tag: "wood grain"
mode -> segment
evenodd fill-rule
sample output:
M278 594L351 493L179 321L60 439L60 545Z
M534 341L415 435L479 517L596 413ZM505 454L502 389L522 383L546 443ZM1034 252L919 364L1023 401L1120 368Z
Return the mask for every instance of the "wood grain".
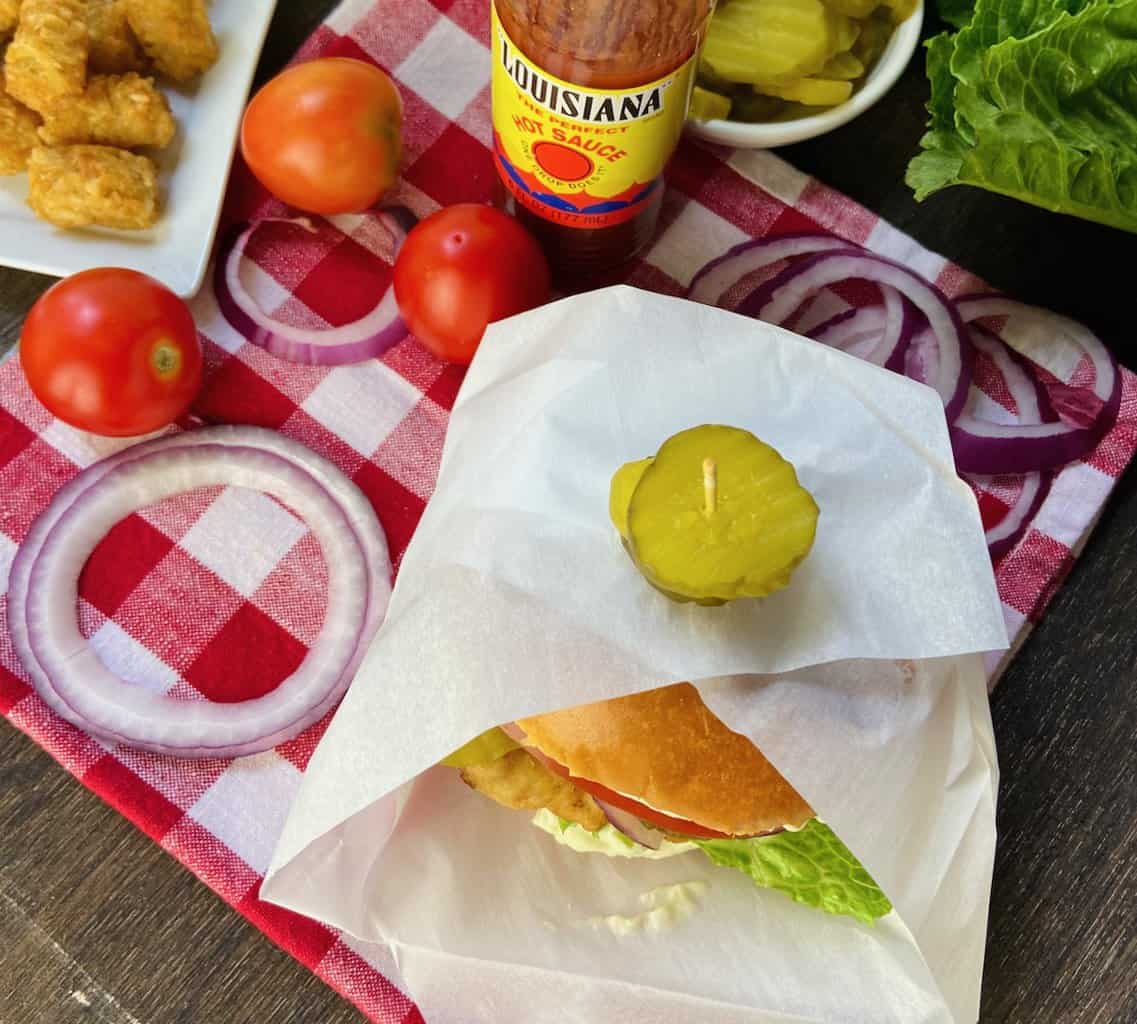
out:
M356 1024L363 1018L306 969L275 947L119 814L73 780L38 748L6 724L0 734L0 1016L1 1024L65 1024L95 1020L107 1024L198 1024L202 1022L265 1024L317 1021L329 1024Z
M1041 625L1000 684L993 706L1002 775L998 824L1000 830L985 975L984 1021L997 1022L1137 1022L1137 756L1133 753L1137 722L1137 650L1133 636L1137 606L1137 474L1128 473L1086 551Z
M1137 475L1125 476L1094 537L1042 624L1009 670L992 704L1002 770L998 849L981 1020L988 1024L1128 1024L1137 1018L1137 657ZM84 789L23 736L5 723L0 726L0 1024L354 1024L364 1019L297 963L279 951L142 834ZM925 243L1016 295L1086 320L1130 366L1137 365L1137 343L1130 332L1133 238L970 189L954 189L916 205L901 180L921 130L927 85L918 59L891 94L874 109L836 133L782 151L790 162L852 196ZM280 5L257 78L260 82L280 66L332 5L324 0L291 0ZM0 270L0 353L15 341L23 315L50 279Z

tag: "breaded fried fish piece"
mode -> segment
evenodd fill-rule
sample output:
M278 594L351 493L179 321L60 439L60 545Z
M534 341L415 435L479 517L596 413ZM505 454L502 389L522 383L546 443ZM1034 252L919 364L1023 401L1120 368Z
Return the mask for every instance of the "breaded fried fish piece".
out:
M30 153L39 143L37 131L40 121L36 114L4 92L4 75L0 71L0 175L9 175L19 173L26 169Z
M155 165L149 158L109 147L93 145L76 145L57 148L38 147L32 151L28 164L29 182L28 203L38 216L62 228L75 228L95 225L128 230L147 228L157 221L159 213L157 172Z
M89 71L98 74L121 74L132 71L144 71L146 66L145 56L127 21L125 6L122 0L87 0L87 20L89 39Z
M38 112L61 97L81 95L85 88L88 45L84 0L22 0L16 33L7 51L5 67L8 92L26 106Z
M123 0L129 25L159 72L177 82L188 82L212 66L218 55L218 46L209 21L205 0Z
M18 21L19 5L19 0L0 0L0 39L7 38L15 29Z
M607 818L595 800L568 780L555 774L528 751L516 748L496 760L462 769L461 777L470 787L502 805L510 808L535 810L546 808L565 820L576 822L589 831L595 831L607 823Z
M176 124L165 96L151 80L132 72L124 75L92 77L82 97L59 99L45 109L40 138L48 145L92 143L124 148L149 146L164 147L170 142L176 132Z

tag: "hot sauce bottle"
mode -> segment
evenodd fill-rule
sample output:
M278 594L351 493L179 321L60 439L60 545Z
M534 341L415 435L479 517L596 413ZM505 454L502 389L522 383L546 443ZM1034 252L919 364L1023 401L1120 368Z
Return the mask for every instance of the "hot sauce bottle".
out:
M559 281L572 286L613 273L637 255L651 239L663 199L662 171L679 140L694 79L697 50L714 0L494 0L491 17L493 131L499 202L537 236Z

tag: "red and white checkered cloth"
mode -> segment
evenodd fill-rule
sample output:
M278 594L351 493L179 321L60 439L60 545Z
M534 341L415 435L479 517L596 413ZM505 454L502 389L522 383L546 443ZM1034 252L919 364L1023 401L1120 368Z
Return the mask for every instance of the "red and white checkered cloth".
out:
M238 700L267 691L298 664L322 623L326 576L318 545L303 524L271 499L244 490L213 488L172 499L128 517L98 546L80 581L79 621L103 659L121 674L186 699ZM326 722L272 751L236 761L181 761L104 744L55 718L34 694L13 652L3 620L7 600L0 594L0 710L86 785L122 812L248 919L377 1022L413 1022L422 1016L393 982L394 966L383 948L362 944L258 899L260 884L290 802ZM208 377L196 411L203 420L258 424L275 428L336 461L371 499L387 531L396 567L432 489L446 425L462 376L407 339L379 361L331 370L280 363L236 335L219 316L207 287L194 306L207 351ZM488 0L350 0L304 45L299 58L341 54L379 63L398 81L405 103L406 170L394 200L424 216L442 204L487 199L491 189ZM849 200L765 153L733 153L684 143L667 176L670 186L658 239L627 280L642 287L680 295L698 266L749 236L824 229L903 261L957 296L981 284ZM297 323L331 325L348 322L370 309L389 281L386 232L372 216L350 216L319 224L315 235L291 224L268 223L252 239L248 285L264 306ZM1020 641L1049 601L1137 443L1137 378L1125 373L1120 421L1089 459L1062 470L1024 540L1000 561L996 573L1010 631ZM51 417L30 394L16 358L0 365L0 587L17 546L56 490L82 467L119 446L77 433ZM237 166L226 209L229 221L288 214ZM988 526L1004 516L1022 481L1007 477L976 490ZM979 360L975 382L992 403L1015 410Z

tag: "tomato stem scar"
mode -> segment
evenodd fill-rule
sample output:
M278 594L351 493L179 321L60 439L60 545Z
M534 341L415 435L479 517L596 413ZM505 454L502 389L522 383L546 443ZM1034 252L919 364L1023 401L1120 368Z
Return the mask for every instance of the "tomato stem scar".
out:
M181 368L182 362L182 355L180 349L166 338L162 338L155 342L151 350L151 363L159 379L166 380L176 377Z

